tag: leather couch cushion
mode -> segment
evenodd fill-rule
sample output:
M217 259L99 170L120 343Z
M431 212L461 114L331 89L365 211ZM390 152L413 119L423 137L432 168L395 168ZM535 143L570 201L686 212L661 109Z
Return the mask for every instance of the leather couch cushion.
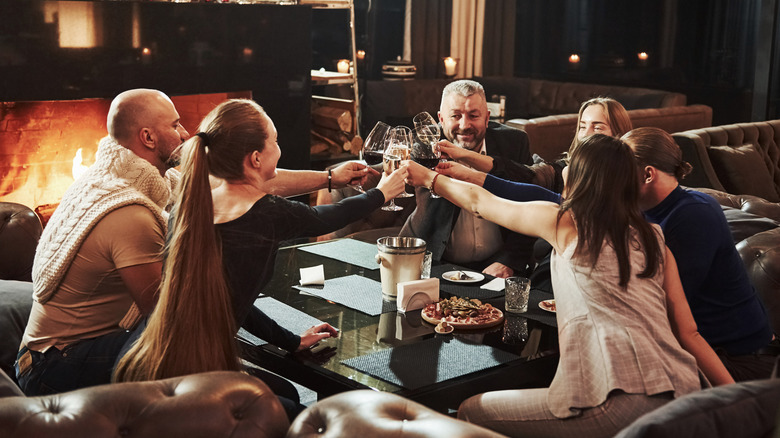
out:
M21 204L9 202L0 202L0 248L4 249L0 253L0 279L31 281L31 273L33 260L38 241L42 232L42 225L37 215L28 207Z
M771 177L761 156L753 144L745 144L737 147L727 146L709 146L708 154L714 168L725 189L730 193L750 193L776 203L780 200Z
M737 243L753 235L775 228L780 227L780 223L772 219L760 216L732 207L722 206L724 214L726 218L735 242Z
M617 438L631 438L706 437L710 438L751 437L770 437L780 405L780 379L752 381L718 387L696 392L677 399L660 408L641 417L617 435Z

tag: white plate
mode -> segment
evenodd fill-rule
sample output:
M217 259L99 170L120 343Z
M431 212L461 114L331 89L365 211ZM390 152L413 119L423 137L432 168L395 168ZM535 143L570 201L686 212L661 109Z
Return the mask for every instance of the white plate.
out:
M474 283L482 281L485 278L483 274L471 271L449 271L442 274L442 278L451 282L458 283ZM461 273L464 273L470 277L469 279L464 279L462 280L458 279Z
M556 305L555 304L555 299L547 299L549 300L544 300L539 302L539 307L543 310L554 313L556 313L556 310L553 310L552 306Z

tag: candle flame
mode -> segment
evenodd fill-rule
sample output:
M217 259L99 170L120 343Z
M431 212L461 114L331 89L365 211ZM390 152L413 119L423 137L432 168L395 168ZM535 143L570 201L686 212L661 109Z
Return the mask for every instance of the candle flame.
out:
M569 62L574 64L579 63L580 60L580 56L577 54L571 54L569 58Z
M647 60L649 56L648 55L646 52L641 52L637 54L638 59L641 60Z

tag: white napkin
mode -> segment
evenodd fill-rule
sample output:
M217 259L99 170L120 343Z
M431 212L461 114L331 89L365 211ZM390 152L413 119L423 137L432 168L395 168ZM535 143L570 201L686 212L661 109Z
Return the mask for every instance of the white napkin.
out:
M324 270L323 265L318 265L312 267L304 268L300 268L300 286L315 285L324 285Z
M505 286L505 282L503 278L494 278L494 279L480 287L482 289L492 290L495 291L499 291L503 290Z
M440 283L438 278L430 278L428 279L416 280L397 283L397 310L403 312L424 308L428 304L433 303L439 300L439 287Z

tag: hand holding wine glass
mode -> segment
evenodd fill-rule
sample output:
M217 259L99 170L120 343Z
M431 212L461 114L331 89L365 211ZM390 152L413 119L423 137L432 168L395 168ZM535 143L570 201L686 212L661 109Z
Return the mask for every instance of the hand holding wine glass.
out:
M368 166L373 166L382 163L385 146L385 139L391 128L390 126L380 121L375 124L375 125L364 141L363 146L360 152L361 156L361 160L365 162ZM353 187L360 192L364 192L363 185L359 184Z
M385 152L391 148L395 151L394 155L399 157L402 161L409 159L412 145L412 133L411 129L405 126L396 126L390 130L385 141ZM414 193L408 193L404 191L397 197L413 197Z

